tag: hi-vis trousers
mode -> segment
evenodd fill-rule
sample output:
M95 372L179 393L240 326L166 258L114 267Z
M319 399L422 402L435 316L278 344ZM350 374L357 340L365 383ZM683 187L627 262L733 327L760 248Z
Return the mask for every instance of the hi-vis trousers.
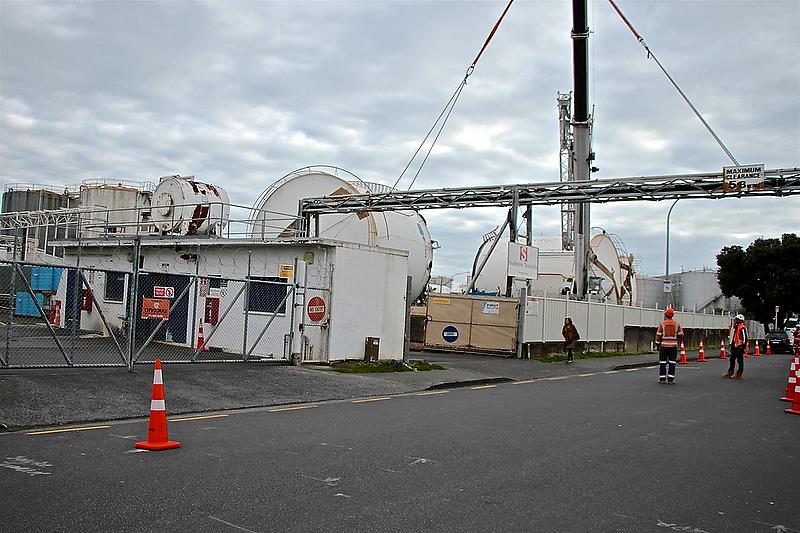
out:
M667 380L671 381L674 380L675 376L677 357L677 347L667 347L661 346L659 352L659 380Z

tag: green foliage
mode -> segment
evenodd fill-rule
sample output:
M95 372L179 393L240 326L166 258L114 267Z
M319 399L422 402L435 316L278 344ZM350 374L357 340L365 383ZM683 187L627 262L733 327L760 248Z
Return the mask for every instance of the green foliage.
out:
M442 366L424 361L413 361L407 364L401 361L392 359L374 362L366 361L344 361L332 364L332 370L343 373L375 373L396 372L444 370Z
M770 324L774 321L775 306L780 306L778 324L780 329L788 314L800 312L800 237L794 234L784 234L781 239L757 239L745 250L740 246L724 247L717 256L718 274L718 281L723 294L728 297L735 296L739 298L747 316L765 324Z

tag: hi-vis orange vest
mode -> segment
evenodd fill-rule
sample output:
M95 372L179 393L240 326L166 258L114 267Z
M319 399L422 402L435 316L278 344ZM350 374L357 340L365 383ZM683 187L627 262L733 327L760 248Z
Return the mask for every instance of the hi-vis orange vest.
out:
M659 324L656 336L656 343L660 343L662 347L678 347L678 337L683 337L682 326L673 319L667 318Z
M736 326L733 339L733 343L735 347L740 347L744 346L747 340L747 331L746 327L744 323L741 323Z

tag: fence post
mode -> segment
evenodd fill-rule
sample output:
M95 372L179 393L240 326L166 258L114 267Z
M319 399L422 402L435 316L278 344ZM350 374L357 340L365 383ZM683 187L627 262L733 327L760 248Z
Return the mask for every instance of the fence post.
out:
M128 308L128 368L129 372L133 372L134 366L137 315L139 293L138 295L141 249L141 241L139 236L134 237L134 246L132 255L133 265L130 284Z
M77 230L76 235L78 245L76 255L76 275L73 289L75 299L73 312L74 313L70 329L70 355L75 359L75 346L77 331L80 325L82 312L81 307L81 296L82 280L81 282L82 273L80 268L82 241L82 217L78 216Z
M541 315L542 325L542 345L544 350L546 330L547 308L547 291L545 288L542 307L541 311L542 317Z
M15 228L14 233L14 242L12 254L12 263L11 284L9 298L9 314L6 325L5 359L3 363L5 367L10 365L10 342L13 332L13 320L16 308L16 277L17 253L19 230Z
M518 309L517 343L516 350L517 359L522 359L524 341L526 312L525 311L527 295L527 287L520 290Z
M289 347L289 357L292 364L299 366L302 361L299 352L295 356L295 334L294 327L295 329L297 290L298 286L297 279L297 273L298 259L295 257L294 262L293 280L294 289L292 292L292 298L290 318Z
M411 299L412 283L412 276L407 276L406 296L405 313L404 341L403 344L403 362L408 363L410 359L410 345L411 323L411 311L412 303Z
M244 309L243 347L242 350L243 358L247 353L247 339L249 316L249 310L251 279L251 265L252 251L248 251L247 275L245 288Z
M603 326L603 340L601 343L601 352L605 352L605 342L608 338L607 325L607 319L608 305L607 300L604 305Z
M195 339L196 331L194 327L194 324L197 320L198 293L199 277L199 244L196 248L195 259L195 274L193 294L192 313L192 320L190 328L191 333L190 344L191 349L193 350L195 346ZM203 317L204 315L204 309L203 311Z

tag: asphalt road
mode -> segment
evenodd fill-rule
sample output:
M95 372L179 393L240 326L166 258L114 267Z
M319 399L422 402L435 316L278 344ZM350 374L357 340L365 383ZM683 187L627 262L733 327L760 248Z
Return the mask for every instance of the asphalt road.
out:
M789 356L750 359L743 382L721 379L724 361L680 366L678 385L658 385L654 368L591 372L486 386L220 413L222 417L170 421L170 438L183 442L180 449L160 452L137 451L132 444L146 435L147 421L117 421L101 429L40 434L0 433L0 529L7 531L327 531L451 531L636 532L659 531L730 532L800 531L800 417L783 413L788 404L779 401L786 384Z

